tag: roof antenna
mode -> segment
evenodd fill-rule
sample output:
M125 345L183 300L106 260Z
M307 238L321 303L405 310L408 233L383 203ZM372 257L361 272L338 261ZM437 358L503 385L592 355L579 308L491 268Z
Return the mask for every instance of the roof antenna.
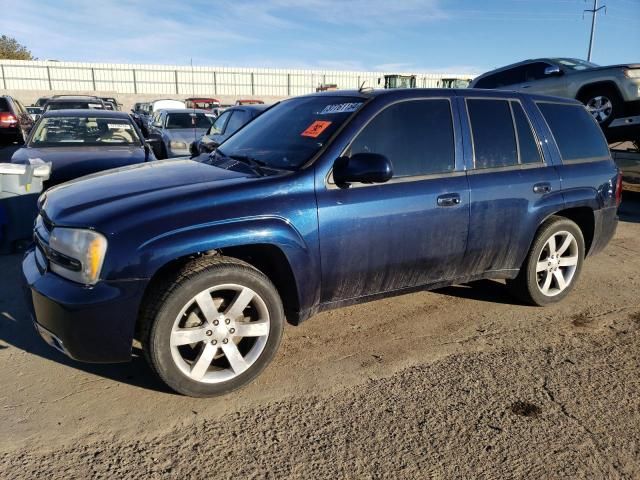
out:
M373 90L371 87L365 87L367 80L364 80L360 86L358 90L360 93L364 93L369 92Z

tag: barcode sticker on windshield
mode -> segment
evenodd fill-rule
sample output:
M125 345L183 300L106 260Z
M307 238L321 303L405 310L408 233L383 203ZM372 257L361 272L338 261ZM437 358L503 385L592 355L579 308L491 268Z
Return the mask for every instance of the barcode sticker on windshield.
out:
M309 127L300 134L302 136L316 138L333 123L329 121L314 121Z
M320 113L320 115L332 114L343 113L348 113L356 111L362 104L358 102L353 102L351 103L346 103L329 105L325 106L323 110Z
M131 129L131 125L127 124L109 124L107 125L109 129Z

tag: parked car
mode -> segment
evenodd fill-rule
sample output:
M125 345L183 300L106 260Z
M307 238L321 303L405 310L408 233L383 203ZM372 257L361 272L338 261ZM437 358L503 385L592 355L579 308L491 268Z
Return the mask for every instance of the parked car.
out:
M104 102L100 98L92 96L59 95L51 97L43 107L43 111L46 112L50 110L88 109L96 109L101 110L105 109Z
M41 115L42 115L43 111L42 107L32 106L27 106L26 109L29 114L34 121L38 120Z
M604 130L609 141L640 139L640 64L632 64L601 66L583 60L568 58L541 58L521 62L497 69L479 76L472 81L471 88L506 89L531 93L538 93L576 99L584 104Z
M622 181L623 189L628 191L640 193L640 143L634 145L630 142L626 142L620 145L615 145L611 146L611 150L613 158L622 173Z
M44 184L46 188L98 171L155 160L152 151L145 143L140 132L126 113L103 110L52 110L45 112L33 129L24 147L14 152L11 159L11 163L27 164L29 159L38 158L51 163L52 168L49 180Z
M27 137L34 123L33 119L29 113L21 103L13 97L6 95L0 96L0 140L1 144L15 143L13 142L23 143Z
M210 396L229 392L252 381L276 355L286 319L295 325L321 311L382 297L486 278L504 278L517 297L537 306L559 302L576 286L585 258L603 250L616 229L621 180L599 127L583 106L573 100L478 90L396 89L392 90L327 92L284 100L255 119L216 150L207 163L179 159L98 174L48 191L40 200L40 214L35 227L36 246L26 254L22 267L38 331L47 342L76 360L96 362L129 361L134 338L139 339L154 372L174 390L191 396Z
M186 107L185 103L181 101L177 100L167 99L156 100L150 103L149 112L148 110L148 115L152 116L155 113L160 110L169 109L185 109Z
M220 107L221 103L219 99L213 98L189 98L185 100L185 108L192 108L208 110L212 110L218 107Z
M266 105L249 105L233 107L227 110L219 116L202 137L196 140L190 144L190 151L193 156L212 152L223 142L241 128L259 115L268 108Z
M235 101L235 105L251 105L264 104L264 101L255 99L243 99Z
M46 104L50 97L39 97L33 105L34 106L40 107L43 108L45 104Z
M169 109L156 111L154 115L149 132L149 138L155 141L154 145L156 157L160 159L190 155L190 146L192 142L207 132L214 121L213 115L209 111L190 109Z

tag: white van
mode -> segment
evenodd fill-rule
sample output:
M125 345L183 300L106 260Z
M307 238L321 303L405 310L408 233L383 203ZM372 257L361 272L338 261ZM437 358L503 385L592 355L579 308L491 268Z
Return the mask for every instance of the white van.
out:
M156 100L152 102L151 107L151 113L155 112L159 110L168 109L184 109L187 107L183 101L167 99L163 99L161 100Z

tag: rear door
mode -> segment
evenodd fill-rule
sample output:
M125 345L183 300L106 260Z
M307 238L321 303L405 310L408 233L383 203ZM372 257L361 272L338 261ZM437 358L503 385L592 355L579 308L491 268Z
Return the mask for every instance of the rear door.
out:
M321 302L327 303L436 282L457 277L465 253L469 218L469 194L462 158L462 146L457 115L453 115L451 98L406 99L380 108L354 138L342 155L348 156L362 152L384 154L393 164L394 176L389 182L382 184L356 184L346 188L335 185L330 179L317 188L322 276Z
M539 223L562 199L559 176L554 167L545 162L540 142L519 98L499 97L469 97L461 100L461 107L465 113L466 146L468 175L470 191L470 215L469 238L465 262L468 275L484 274L490 272L497 277L519 268L527 252Z

